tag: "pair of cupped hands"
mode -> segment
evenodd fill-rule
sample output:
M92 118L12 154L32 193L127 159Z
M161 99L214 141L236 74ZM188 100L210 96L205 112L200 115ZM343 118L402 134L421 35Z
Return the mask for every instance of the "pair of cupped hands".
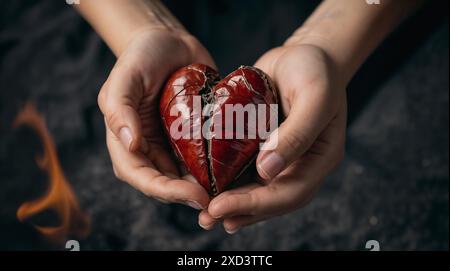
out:
M345 86L339 81L339 72L334 67L333 62L324 50L312 44L291 43L269 50L254 65L269 75L277 86L281 108L286 117L278 129L278 145L274 150L260 151L256 161L257 173L254 177L257 181L222 193L211 199L204 188L190 175L180 169L179 162L174 159L160 120L159 107L159 94L168 76L178 68L194 63L202 63L215 68L215 63L208 52L194 36L184 32L177 32L160 29L148 29L139 32L127 43L99 94L98 102L105 119L108 148L112 162L115 175L146 195L167 203L182 203L199 210L199 225L208 230L221 221L227 233L233 233L245 226L293 211L306 205L320 187L324 179L343 158L346 124L346 101Z

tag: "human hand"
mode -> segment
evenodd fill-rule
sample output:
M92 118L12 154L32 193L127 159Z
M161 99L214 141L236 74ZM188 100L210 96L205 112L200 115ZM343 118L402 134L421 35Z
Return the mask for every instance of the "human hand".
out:
M254 183L222 193L211 201L207 210L203 210L199 216L199 224L206 229L211 229L217 222L223 220L224 229L229 233L233 233L241 227L295 210L307 204L321 185L324 178L332 171L342 158L344 153L346 122L346 100L345 85L328 55L321 48L311 45L288 45L270 50L258 60L255 66L266 72L274 81L278 88L281 105L286 118L278 129L278 144L273 151L264 150L260 152L257 158L257 170L264 185ZM275 146L275 138L271 136L266 143Z
M126 182L145 194L165 202L183 203L197 209L203 209L209 202L209 196L202 186L194 181L192 176L180 176L176 165L171 157L159 115L159 93L167 77L178 68L193 63L203 63L213 67L214 63L206 49L192 36L183 31L173 31L157 28L141 30L132 37L119 57L107 80L104 84L98 96L98 103L105 118L107 143L115 174L120 179Z

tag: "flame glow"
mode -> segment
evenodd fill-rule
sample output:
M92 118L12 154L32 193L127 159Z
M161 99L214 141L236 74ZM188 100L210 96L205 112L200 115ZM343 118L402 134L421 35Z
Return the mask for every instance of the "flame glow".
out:
M26 202L21 205L17 212L17 218L22 222L31 217L48 210L52 210L57 214L60 224L57 226L43 226L35 225L35 228L42 234L51 241L57 243L62 243L70 236L84 237L90 232L90 219L85 213L81 211L78 201L70 185L67 180L61 167L53 140L47 129L44 119L31 104L27 104L22 111L18 113L14 123L14 127L25 125L29 126L35 130L42 141L44 151L43 155L37 158L37 163L40 168L48 173L49 179L48 189L44 195L35 200Z

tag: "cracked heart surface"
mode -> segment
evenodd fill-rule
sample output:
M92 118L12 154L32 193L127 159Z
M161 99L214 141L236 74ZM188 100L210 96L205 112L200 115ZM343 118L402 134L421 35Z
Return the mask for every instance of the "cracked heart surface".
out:
M276 91L268 75L255 67L245 66L240 67L221 80L217 71L203 64L193 64L182 68L173 73L168 80L163 90L160 102L160 112L163 125L176 155L183 163L186 168L207 191L210 195L214 196L224 191L254 160L263 141L259 133L250 135L250 131L258 131L258 126L261 116L251 110L244 115L233 112L226 112L231 106L244 107L248 105L258 107L263 107L265 114L263 120L267 128L270 124L270 105L278 103ZM244 137L239 137L236 132L244 130ZM231 116L228 120L225 116Z

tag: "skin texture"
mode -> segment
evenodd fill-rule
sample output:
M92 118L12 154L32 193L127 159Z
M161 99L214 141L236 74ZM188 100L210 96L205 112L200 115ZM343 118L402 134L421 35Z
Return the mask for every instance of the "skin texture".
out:
M159 111L159 91L168 75L180 66L193 62L201 62L214 65L207 52L200 47L196 50L203 52L194 54L184 40L170 32L163 30L156 29L145 31L133 38L125 50L120 56L110 75L99 93L98 102L101 110L105 116L105 123L107 131L107 143L116 176L120 179L125 181L146 195L168 202L184 203L197 209L204 208L209 203L209 197L205 190L197 183L192 181L192 176L183 174L179 172L173 158L160 122ZM123 134L128 127L130 136Z
M147 195L168 202L180 202L202 210L199 215L199 225L210 230L216 223L222 222L227 233L233 233L244 226L298 209L310 201L326 177L342 158L344 150L346 115L346 85L359 67L373 50L400 22L414 11L422 1L418 0L382 0L379 5L369 5L363 0L325 0L310 17L282 46L268 51L254 64L273 78L278 89L281 103L286 118L279 128L279 140L275 150L259 152L257 160L258 178L265 180L266 185L253 184L228 191L210 201L207 192L188 175L179 172L164 139L164 133L159 120L159 104L157 99L165 79L178 68L194 63L202 63L215 68L213 61L203 46L191 36L160 2L155 0L98 0L94 1L81 1L77 8L103 38L119 59L100 92L98 101L105 118L108 147L116 176ZM273 144L270 139L265 144Z
M278 130L280 139L276 151L285 154L287 159L293 160L289 166L274 178L266 179L266 185L252 184L222 193L211 201L208 208L200 214L200 224L205 225L212 225L218 221L223 220L224 226L228 232L232 232L241 227L250 224L297 209L307 204L314 194L320 187L324 178L338 163L343 158L346 123L346 104L345 87L339 84L336 78L336 72L328 65L330 61L321 49L310 45L302 45L276 48L265 54L255 65L264 70L277 82L281 104L287 118L280 126ZM257 162L264 158L260 153ZM295 127L294 131L291 126ZM260 173L263 178L264 174Z

